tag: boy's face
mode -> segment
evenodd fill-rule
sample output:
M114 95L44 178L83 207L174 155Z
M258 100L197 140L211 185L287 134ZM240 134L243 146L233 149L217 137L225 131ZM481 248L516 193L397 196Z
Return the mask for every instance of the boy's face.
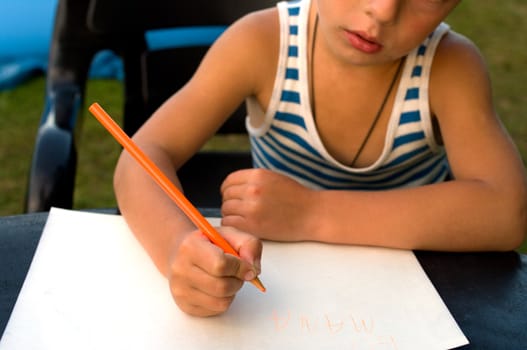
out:
M320 33L324 38L329 50L346 62L363 65L385 63L396 60L406 55L421 43L456 6L461 0L318 0L315 4L318 8L320 28Z

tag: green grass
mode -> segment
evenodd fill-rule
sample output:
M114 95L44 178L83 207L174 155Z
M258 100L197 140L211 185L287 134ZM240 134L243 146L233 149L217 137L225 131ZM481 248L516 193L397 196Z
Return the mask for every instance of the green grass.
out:
M525 117L527 113L527 95L523 84L527 81L527 51L525 46L527 30L527 3L523 0L510 0L506 1L490 0L484 1L466 0L461 2L459 6L451 15L448 20L453 29L472 39L480 49L485 57L490 71L493 84L496 108L518 147L525 163L527 159L527 121Z
M453 29L464 34L473 40L481 50L487 61L493 82L496 108L518 147L525 163L527 159L527 95L523 85L527 80L527 51L524 44L527 31L527 2L523 0L510 0L506 1L490 0L482 1L464 0L448 19ZM22 213L27 176L35 137L43 106L45 82L43 77L37 77L12 90L0 92L0 216ZM83 129L78 140L79 148L79 162L74 207L78 209L100 207L114 207L115 203L111 183L112 171L121 148L86 111L83 120ZM96 101L102 104L114 118L119 119L122 103L122 87L120 82L109 80L94 80L89 82L87 90L86 104ZM214 141L208 147L223 147L226 141ZM522 251L527 252L527 241Z
M25 189L36 134L44 103L45 82L43 77L38 77L12 90L0 93L0 161L2 165L0 169L0 215L7 215L21 213L23 209ZM115 207L115 203L111 185L112 171L120 151L119 146L94 119L85 112L82 123L82 130L77 141L79 150L74 208ZM86 103L97 100L116 118L120 115L122 100L122 87L120 82L111 80L95 80L89 82L87 89Z

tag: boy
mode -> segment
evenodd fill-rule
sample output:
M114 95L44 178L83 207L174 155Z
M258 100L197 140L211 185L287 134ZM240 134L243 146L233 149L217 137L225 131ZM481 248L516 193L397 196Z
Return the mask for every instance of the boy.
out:
M315 241L400 248L457 251L515 249L523 240L526 227L526 185L523 164L494 112L486 67L473 44L441 23L460 0L300 0L250 14L231 26L210 50L190 82L166 102L133 137L140 147L178 184L176 170L197 151L242 101L247 101L249 130L255 168L238 171L227 177L222 186L222 227L218 229L240 253L241 259L224 254L199 233L126 153L122 154L115 173L115 189L121 211L133 231L169 282L173 297L182 310L192 315L209 316L225 312L245 280L250 280L260 272L261 239L288 241Z

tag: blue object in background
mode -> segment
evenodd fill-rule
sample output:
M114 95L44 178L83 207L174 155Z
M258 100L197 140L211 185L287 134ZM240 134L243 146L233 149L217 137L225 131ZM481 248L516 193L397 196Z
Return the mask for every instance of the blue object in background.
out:
M2 0L0 7L0 91L13 88L25 81L37 75L45 74L48 64L48 58L53 29L54 18L58 0ZM211 26L207 27L186 27L170 29L153 30L146 33L146 40L149 50L160 50L171 47L208 46L225 30L225 26ZM121 59L110 50L105 50L100 52L95 56L90 69L89 76L95 78L123 79L123 65Z
M227 28L224 26L198 26L196 27L186 27L162 29L148 31L145 35L147 44L149 50L160 50L168 48L198 46L208 46L214 42L223 32Z
M51 35L55 9L58 0L4 0L1 6L0 17L0 90L14 87L30 77L45 71L47 66L48 52Z
M52 35L55 12L58 0L2 0L0 7L0 91L13 88L32 77L46 73L47 68L49 51ZM90 77L122 79L123 74L122 61L110 51L102 51L95 56L90 72Z

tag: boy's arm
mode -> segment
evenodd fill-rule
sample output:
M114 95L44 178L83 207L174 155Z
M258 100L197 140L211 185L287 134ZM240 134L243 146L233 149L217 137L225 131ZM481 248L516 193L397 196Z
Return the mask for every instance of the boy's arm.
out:
M202 146L248 95L255 94L260 88L259 80L264 74L265 64L259 63L263 56L273 54L273 50L261 45L275 45L274 40L262 40L272 33L278 26L275 9L270 9L251 14L240 20L232 26L219 38L206 55L190 82L163 104L132 138L138 145L162 170L174 183L180 185L175 171ZM118 162L114 178L114 187L120 210L134 233L150 254L160 270L165 272L170 247L188 232L195 229L169 199L124 151ZM262 60L272 62L269 66L274 68L276 58Z
M233 174L223 186L225 199L239 198L223 202L224 224L257 233L263 238L282 240L309 240L402 248L457 251L478 250L508 250L516 248L523 240L527 227L527 193L524 167L513 144L495 114L487 71L479 54L471 43L454 34L449 34L440 44L433 67L430 85L431 109L437 117L454 177L452 181L415 188L375 192L355 191L313 191L273 174L258 170ZM246 182L248 190L242 197L232 185Z
M388 245L407 248L457 251L464 250L508 250L517 248L523 240L527 227L527 193L524 167L514 145L501 124L494 109L491 88L487 70L479 52L468 40L454 33L449 33L440 43L432 69L429 93L432 113L437 117L454 179L448 182L412 189L379 193L351 193L347 199L351 209L348 215L355 219L354 208L365 215L365 220L358 219L359 225L352 231L355 235L359 234L366 244L378 244L384 242ZM325 200L334 201L340 195L328 193Z

